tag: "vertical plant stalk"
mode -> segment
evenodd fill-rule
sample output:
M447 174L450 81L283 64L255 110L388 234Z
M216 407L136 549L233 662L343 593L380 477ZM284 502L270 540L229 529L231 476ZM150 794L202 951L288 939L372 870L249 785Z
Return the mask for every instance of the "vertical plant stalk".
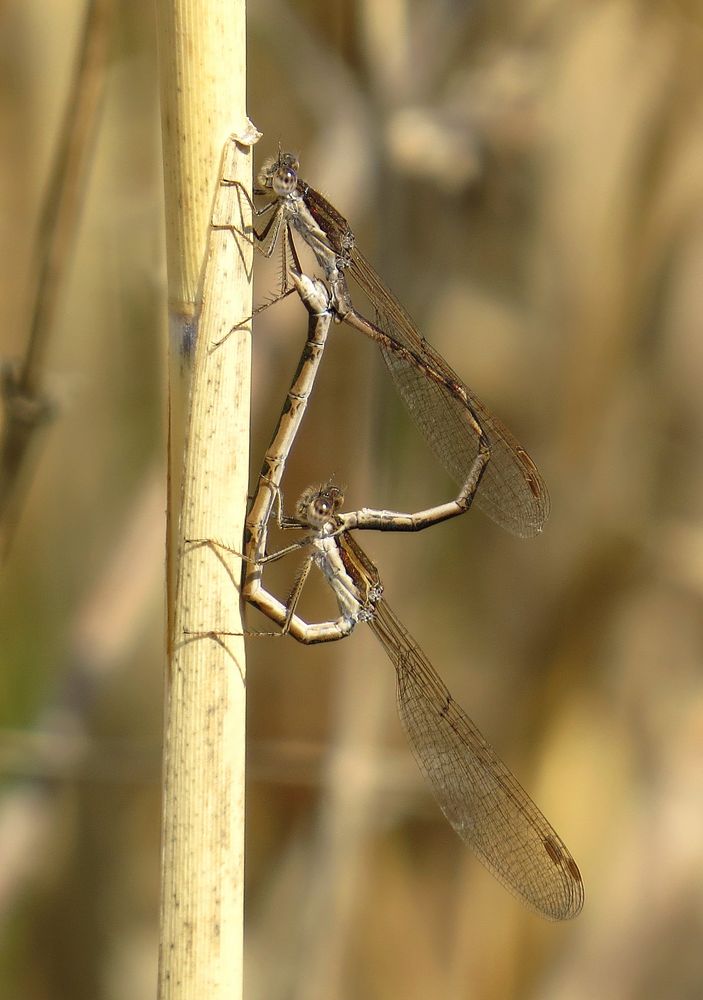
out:
M58 303L77 230L84 191L98 124L105 83L112 0L89 0L73 77L40 217L34 251L27 345L24 358L17 365L5 364L0 375L0 394L4 408L4 421L0 442L0 558L7 554L29 479L27 471L28 458L38 430L52 415L52 407L43 390L44 362Z
M250 378L250 328L236 325L251 315L251 249L227 232L210 230L211 215L227 216L235 189L218 187L220 173L251 189L251 145L258 137L245 116L245 9L243 0L158 0L171 341L169 408L169 535L168 612L169 658L166 676L161 921L159 1000L235 1000L242 995L244 816L245 673L243 637L222 642L187 634L210 630L243 633L238 594L239 566L233 562L229 572L210 547L188 543L188 539L216 538L241 550L247 494ZM239 214L232 220L239 228L250 221ZM233 331L216 351L211 345Z

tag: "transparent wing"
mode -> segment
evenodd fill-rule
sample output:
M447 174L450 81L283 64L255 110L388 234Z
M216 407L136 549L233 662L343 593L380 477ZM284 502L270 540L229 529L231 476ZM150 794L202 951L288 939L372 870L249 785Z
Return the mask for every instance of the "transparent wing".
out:
M554 920L573 918L581 909L584 897L583 883L575 861L553 828L454 699L414 640L397 619L384 600L380 600L370 625L396 667L398 708L413 753L440 806L453 828L499 881L541 915Z
M449 384L461 386L488 439L491 455L474 500L496 523L519 536L532 536L541 530L549 514L550 504L547 488L533 461L509 431L485 406L469 387L464 384L442 356L419 335L411 318L358 249L352 248L350 272L367 294L377 310L378 324L392 339L423 359L444 376ZM408 360L382 348L384 358L406 407L447 472L460 484L465 481L478 450L478 438L465 406L448 388L430 380Z

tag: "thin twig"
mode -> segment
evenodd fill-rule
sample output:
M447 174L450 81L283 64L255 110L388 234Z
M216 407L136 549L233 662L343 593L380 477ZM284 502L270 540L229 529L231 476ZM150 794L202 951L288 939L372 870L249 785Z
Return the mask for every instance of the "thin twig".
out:
M112 0L90 0L86 12L80 48L44 202L37 233L26 354L19 364L4 363L0 379L0 391L5 417L0 443L0 557L5 557L9 548L28 479L25 473L30 446L38 429L50 419L54 408L42 389L44 362L58 303L77 230L87 172L90 162L105 82Z

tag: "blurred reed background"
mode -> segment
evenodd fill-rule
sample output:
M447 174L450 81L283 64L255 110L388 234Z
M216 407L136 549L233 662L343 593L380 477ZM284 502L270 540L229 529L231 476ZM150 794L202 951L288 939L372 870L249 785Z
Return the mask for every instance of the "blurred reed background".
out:
M528 448L549 483L554 510L543 536L525 543L503 533L478 512L420 535L361 539L381 569L388 599L452 689L561 834L582 867L587 896L583 914L571 925L549 925L523 910L471 857L443 820L411 759L395 716L393 670L366 629L340 644L304 649L287 639L250 642L247 930L247 996L255 1000L390 998L697 998L703 994L703 624L703 393L701 389L703 283L703 5L693 0L495 0L489 2L258 0L249 12L250 116L263 133L258 161L282 145L300 154L303 174L350 219L362 247L432 341ZM44 434L1 587L0 760L0 996L25 1000L151 998L157 961L166 353L159 121L152 5L121 2L113 18L106 89L76 248L63 286L45 378L60 415ZM5 1L0 11L3 358L19 357L25 345L32 240L67 91L82 14L80 2ZM401 407L376 349L346 327L336 327L286 481L287 509L304 486L333 476L347 486L348 505L415 508L454 494ZM305 335L304 311L290 299L255 322L253 471L256 475ZM255 297L260 302L276 284L276 266L259 262ZM331 610L322 588L311 587L304 610L317 619ZM295 566L271 573L284 593Z

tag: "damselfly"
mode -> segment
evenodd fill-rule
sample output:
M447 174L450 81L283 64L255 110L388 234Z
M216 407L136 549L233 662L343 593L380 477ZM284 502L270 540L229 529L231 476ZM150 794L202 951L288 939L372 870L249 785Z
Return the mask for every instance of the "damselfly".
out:
M309 529L305 537L295 545L266 557L249 570L257 575L257 607L298 641L309 644L336 640L349 634L359 622L366 622L382 644L396 671L398 711L413 753L449 823L497 879L543 917L558 920L575 917L583 906L584 890L579 868L560 837L447 689L422 650L385 601L380 577L374 564L349 533L346 516L339 512L344 499L341 489L331 484L307 489L298 501L295 518L282 520L282 526ZM335 595L340 617L326 622L307 623L295 612L304 583L313 565L321 571ZM264 564L289 552L293 548L308 550L288 600L284 603L264 589L260 577Z
M312 251L328 284L336 316L378 343L401 396L414 420L447 471L463 487L456 499L468 507L475 491L477 504L500 525L520 536L530 536L541 530L550 510L548 491L532 459L500 421L484 405L435 349L418 332L412 319L355 244L355 237L346 220L325 198L300 177L298 160L290 153L280 152L278 157L266 162L259 173L257 192L270 200L256 214L274 213L261 232L254 232L266 256L271 254L283 234L282 245L301 270L292 234L299 235ZM378 322L369 321L354 307L346 275L351 275L371 301Z

